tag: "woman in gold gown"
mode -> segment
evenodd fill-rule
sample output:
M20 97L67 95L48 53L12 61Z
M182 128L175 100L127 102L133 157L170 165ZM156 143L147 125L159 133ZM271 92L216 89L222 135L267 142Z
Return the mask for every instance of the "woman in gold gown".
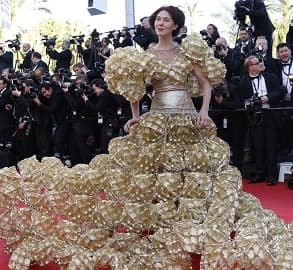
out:
M12 254L9 263L9 268L27 270L32 263L45 264L52 261L60 264L60 269L101 269L104 265L114 269L191 269L191 254L201 254L200 269L293 269L292 226L285 224L270 211L262 209L259 200L241 190L241 174L229 164L229 146L216 136L215 125L208 119L208 108L211 92L211 84L220 82L224 76L225 69L198 35L187 36L180 46L173 42L173 38L184 23L184 15L177 7L167 6L159 9L151 16L150 21L159 38L159 42L146 51L141 53L132 48L118 48L106 63L107 80L110 90L123 95L132 102L133 118L125 126L130 135L113 139L109 146L109 154L96 156L87 166L81 164L69 169L53 158L45 158L39 163L34 157L18 162L18 171L13 167L0 170L1 187L0 200L1 208L0 227L1 237L7 239L6 250ZM137 103L144 93L144 82L151 82L155 90L155 95L150 112L139 117ZM198 114L194 108L190 97L203 93L203 106Z

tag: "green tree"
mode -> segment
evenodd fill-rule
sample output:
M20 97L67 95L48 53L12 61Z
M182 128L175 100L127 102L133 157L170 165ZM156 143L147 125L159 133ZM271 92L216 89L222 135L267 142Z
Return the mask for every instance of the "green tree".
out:
M273 36L274 43L274 47L281 42L285 42L286 40L286 35L288 31L290 22L292 18L293 14L293 4L292 0L291 1L285 0L267 0L267 8L269 12L270 16L271 19L276 29Z

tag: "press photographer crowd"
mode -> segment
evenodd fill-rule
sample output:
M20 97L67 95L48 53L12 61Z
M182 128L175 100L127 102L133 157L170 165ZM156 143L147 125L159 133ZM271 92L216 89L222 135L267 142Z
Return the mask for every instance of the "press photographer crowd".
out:
M94 29L86 40L84 35L72 36L71 40L64 40L60 51L56 50L57 32L55 37L44 36L42 41L50 60L55 61L54 71L49 70L50 63L43 62L41 54L33 49L29 43L22 43L17 35L15 40L0 42L0 156L0 167L15 165L20 160L35 155L40 160L46 156L54 156L60 158L66 166L72 166L78 163L88 163L95 154L107 153L108 143L113 137L125 135L123 127L127 120L131 118L131 110L129 102L121 96L109 93L104 77L105 62L118 47L135 46L142 50L146 50L158 40L148 21L148 17L144 17L132 28L123 27L121 31L111 31L101 34ZM238 26L237 38L233 48L229 47L227 42L213 23L199 32L203 39L214 52L214 56L223 62L227 69L225 80L221 85L214 85L210 108L210 116L217 126L218 135L231 146L231 163L238 168L251 184L266 180L268 185L275 185L278 180L278 162L285 158L293 158L293 64L291 55L293 43L293 19L288 27L287 39L276 45L276 58L272 58L272 35L275 30L262 0L240 0L235 2L235 19ZM147 112L150 108L154 93L151 85L146 84L146 93L140 104L141 113ZM180 44L187 35L188 28L184 26L174 41ZM193 98L196 109L200 107L201 97ZM76 61L73 61L72 46L76 48Z

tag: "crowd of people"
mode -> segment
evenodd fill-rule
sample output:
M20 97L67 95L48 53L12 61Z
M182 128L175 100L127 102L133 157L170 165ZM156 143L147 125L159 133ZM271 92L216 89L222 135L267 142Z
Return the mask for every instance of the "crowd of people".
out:
M24 158L35 155L41 160L45 156L54 155L70 166L79 163L88 163L95 154L106 152L110 138L125 134L122 127L131 117L131 110L129 102L121 96L110 93L104 79L104 70L105 62L117 48L138 45L145 51L158 39L150 25L148 17L142 17L140 26L135 28L133 36L127 27L120 32L112 33L100 40L96 32L91 33L84 45L80 42L76 48L81 60L72 66L72 53L69 40L64 41L60 52L56 51L54 42L47 42L46 52L51 59L56 60L55 69L50 74L48 64L43 61L40 53L33 50L28 42L22 44L21 54L23 59L19 67L21 71L10 73L13 69L13 53L6 49L6 43L0 43L0 71L2 75L0 79L0 99L1 103L0 116L1 121L0 134L1 151L10 156L1 166L7 166L15 163ZM227 42L214 24L209 24L205 30L199 31L203 39L214 52L214 56L222 61L226 68L225 82L214 87L210 108L210 116L217 125L218 135L231 146L231 161L253 184L266 179L271 186L277 182L277 164L280 153L290 153L293 145L292 135L293 131L291 111L292 101L293 70L291 53L293 23L289 27L287 38L288 43L281 43L277 45L276 59L272 57L272 43L271 36L274 29L262 2L255 1L250 9L245 7L252 22L257 22L262 15L264 24L255 23L253 31L248 25L239 24L238 37L233 48L229 47ZM151 85L146 85L146 92L140 107L140 113L149 111L154 93ZM254 164L251 173L244 169L245 149L250 149L248 160ZM183 26L174 39L179 45L187 35L187 27ZM200 108L202 100L199 96L192 99L196 107Z

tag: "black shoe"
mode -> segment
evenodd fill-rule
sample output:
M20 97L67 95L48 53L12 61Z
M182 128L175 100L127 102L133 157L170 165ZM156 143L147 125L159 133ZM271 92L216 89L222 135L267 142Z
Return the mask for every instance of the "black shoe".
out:
M250 178L248 181L248 183L252 184L257 183L264 182L265 177L261 175L255 175L255 176Z
M278 181L275 179L268 179L267 182L268 187L269 186L273 186L276 185Z

